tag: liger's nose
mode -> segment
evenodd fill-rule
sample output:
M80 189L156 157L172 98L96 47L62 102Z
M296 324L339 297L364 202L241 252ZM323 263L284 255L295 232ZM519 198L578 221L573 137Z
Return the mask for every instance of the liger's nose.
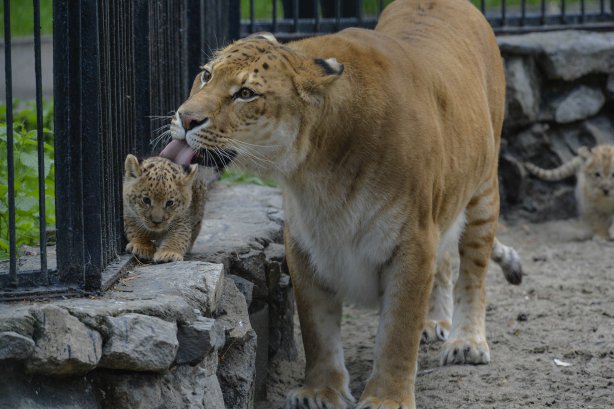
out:
M185 130L188 131L206 123L210 119L207 117L202 117L190 112L179 112L178 114L182 125Z
M602 189L603 192L605 196L609 195L610 190L608 189Z

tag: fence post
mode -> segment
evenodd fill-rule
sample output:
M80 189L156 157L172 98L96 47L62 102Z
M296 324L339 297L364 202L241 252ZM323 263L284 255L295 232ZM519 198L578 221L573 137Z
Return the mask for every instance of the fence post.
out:
M54 1L54 64L55 138L57 247L58 271L60 282L81 285L88 289L100 288L103 259L101 222L102 208L100 187L101 183L100 132L99 114L100 110L99 79L98 4L95 0L76 2Z

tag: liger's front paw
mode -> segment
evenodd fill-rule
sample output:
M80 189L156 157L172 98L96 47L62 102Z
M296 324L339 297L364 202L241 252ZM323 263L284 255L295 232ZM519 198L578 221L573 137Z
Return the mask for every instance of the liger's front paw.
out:
M154 254L153 259L153 261L157 263L171 262L176 261L183 261L183 255L177 252L169 250L159 250Z
M302 387L291 391L287 397L283 409L346 409L354 407L355 399L347 392L340 392L332 388L316 388Z
M456 338L452 338L445 342L442 348L440 361L441 365L464 364L488 364L490 361L490 353L488 343L481 337L467 337L463 338L460 337Z
M357 409L415 409L415 405L413 400L407 399L403 400L389 399L383 399L372 397L368 397L361 400L356 408Z
M126 251L132 253L140 259L146 260L150 260L153 258L155 251L155 246L151 243L147 243L131 241L126 245Z
M451 324L450 320L426 320L422 333L421 339L421 343L431 343L439 340L443 341L447 340L450 332Z

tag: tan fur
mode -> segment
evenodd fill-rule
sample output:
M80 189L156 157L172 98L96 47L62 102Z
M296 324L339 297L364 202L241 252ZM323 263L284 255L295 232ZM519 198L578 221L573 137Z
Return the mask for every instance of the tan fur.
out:
M348 29L339 33L281 45L268 36L256 35L223 48L205 67L207 81L196 78L189 98L180 106L170 128L175 139L185 139L193 149L235 150L237 164L277 178L283 186L286 223L286 253L295 291L306 356L305 385L289 394L285 408L353 408L340 336L342 298L380 307L381 312L372 372L357 408L415 408L414 386L418 348L427 310L438 257L444 242L459 243L460 269L454 292L454 309L449 338L442 348L442 363L488 363L490 358L485 332L485 275L492 250L499 210L497 165L504 108L505 85L501 58L492 30L480 12L465 0L398 0L385 9L375 30Z
M132 155L128 155L125 162L125 172L123 185L124 229L129 242L126 249L140 258L157 262L181 261L186 253L190 250L200 231L204 211L206 183L198 174L198 165L191 165L189 172L168 160L160 157L152 157L139 163L137 158Z
M581 220L591 231L594 238L602 240L614 238L610 236L609 232L614 220L614 145L608 145L604 144L590 149L583 147L578 150L578 155L568 162L553 170L546 170L529 163L525 163L526 169L535 176L548 181L557 181L576 174L577 180L575 192Z

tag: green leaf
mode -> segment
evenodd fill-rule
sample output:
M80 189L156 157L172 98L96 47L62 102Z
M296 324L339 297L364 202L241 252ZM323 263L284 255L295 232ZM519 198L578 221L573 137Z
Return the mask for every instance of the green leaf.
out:
M21 212L30 212L37 211L38 205L38 201L36 198L32 197L17 197L15 203L16 209Z
M22 164L28 168L33 170L36 172L38 168L38 156L36 153L22 152L20 155L19 160Z

